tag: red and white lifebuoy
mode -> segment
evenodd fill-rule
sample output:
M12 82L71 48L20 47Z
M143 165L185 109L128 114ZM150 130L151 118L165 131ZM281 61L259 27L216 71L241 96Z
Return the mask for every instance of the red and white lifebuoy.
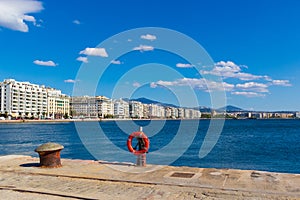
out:
M139 132L134 132L130 134L127 140L127 146L129 151L133 153L138 155L141 154L147 153L149 149L150 143L148 138L143 132L137 131ZM135 150L132 146L132 139L135 138L141 138L143 140L144 144L144 148L139 150Z

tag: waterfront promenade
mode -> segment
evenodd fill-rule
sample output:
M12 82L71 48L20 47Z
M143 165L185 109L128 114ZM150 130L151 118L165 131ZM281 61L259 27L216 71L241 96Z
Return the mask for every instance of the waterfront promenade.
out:
M211 199L300 199L300 174L292 174L276 173L248 170L218 169L182 167L160 166L148 165L144 168L135 166L129 163L109 163L98 161L61 159L63 167L50 169L38 167L39 159L28 156L9 155L0 157L0 197L7 200L14 199L47 199L51 200L58 199L123 199Z

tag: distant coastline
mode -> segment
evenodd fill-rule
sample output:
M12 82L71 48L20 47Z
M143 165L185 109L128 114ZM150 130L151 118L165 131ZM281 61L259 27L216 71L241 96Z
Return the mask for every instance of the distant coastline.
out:
M299 120L299 118L270 118L260 119L244 118L240 118L236 119L232 118L210 118L190 119L173 119L165 118L167 119L160 118L162 119L157 118L149 119L134 119L130 118L126 119L118 119L120 118L112 119L114 118L108 119L100 119L96 118L98 119L47 119L33 120L29 119L19 120L0 120L0 124L7 124L26 123L59 123L78 122L92 122L111 121L141 121L160 120L178 120L176 121L185 120L183 121L190 120L218 120L222 119L227 120Z

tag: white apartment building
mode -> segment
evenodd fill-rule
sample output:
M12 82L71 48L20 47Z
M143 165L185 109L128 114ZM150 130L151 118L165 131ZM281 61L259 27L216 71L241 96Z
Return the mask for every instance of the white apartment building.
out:
M6 113L12 117L39 117L47 113L47 91L45 86L41 86L27 82L20 82L13 79L6 79L0 83L0 113Z
M141 118L145 117L143 115L143 104L141 102L135 101L130 101L129 103L129 107L130 117L135 118Z
M85 96L81 96L79 97L71 97L70 106L71 113L70 113L73 118L98 118L98 102L96 98L96 97Z
M117 118L123 119L128 118L130 117L129 112L129 103L121 99L117 100L115 100L113 101L114 105L114 117Z
M67 96L61 93L61 90L57 90L52 88L47 88L48 105L47 108L47 117L54 119L61 119L66 117L70 115L70 98Z
M112 100L104 96L98 96L94 97L86 96L81 96L79 97L72 97L71 100L70 105L71 115L75 118L104 118L108 116L109 115L113 116L114 114L114 104Z
M172 118L178 118L179 117L178 110L177 108L171 107L171 114Z
M150 104L149 109L149 116L152 118L164 118L165 116L165 108L163 106L156 104Z
M98 109L99 117L104 118L110 115L111 116L115 115L114 114L114 104L112 100L106 97L100 96L102 97L98 97L97 101L98 105Z
M185 109L185 118L188 119L197 119L201 118L201 112L199 110L191 109Z
M178 110L178 118L182 118L180 119L184 118L184 110L185 109L181 108L176 109Z
M191 109L184 109L184 117L185 119L189 119L193 117L191 117L192 112L191 114Z
M171 107L166 107L165 110L165 117L168 118L172 118L172 112Z
M143 118L150 118L150 105L148 104L143 104Z
M200 119L201 117L201 112L198 110L193 110L194 116L194 118Z
M165 116L166 118L170 118L174 119L178 118L178 109L174 107L166 107L165 110Z

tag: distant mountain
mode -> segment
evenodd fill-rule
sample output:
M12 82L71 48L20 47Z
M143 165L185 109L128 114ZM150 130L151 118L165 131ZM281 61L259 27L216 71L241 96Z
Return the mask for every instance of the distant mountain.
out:
M144 104L157 104L166 107L173 107L178 108L180 107L172 104L166 103L165 103L157 101L142 97L143 98L131 99L124 99L122 100L129 101L136 101L140 102ZM218 112L225 112L223 111L230 112L238 112L247 111L243 109L235 106L229 105L215 110ZM210 113L213 109L208 107L202 106L197 107L191 108L198 110L203 113Z
M167 107L176 107L176 108L180 107L172 104L164 103L157 101L149 99L142 97L144 98L132 99L130 100L132 101L136 101L140 102L144 104L157 104Z
M229 105L228 104L227 106L217 109L217 111L221 111L232 112L237 112L246 111L243 109L235 106Z

